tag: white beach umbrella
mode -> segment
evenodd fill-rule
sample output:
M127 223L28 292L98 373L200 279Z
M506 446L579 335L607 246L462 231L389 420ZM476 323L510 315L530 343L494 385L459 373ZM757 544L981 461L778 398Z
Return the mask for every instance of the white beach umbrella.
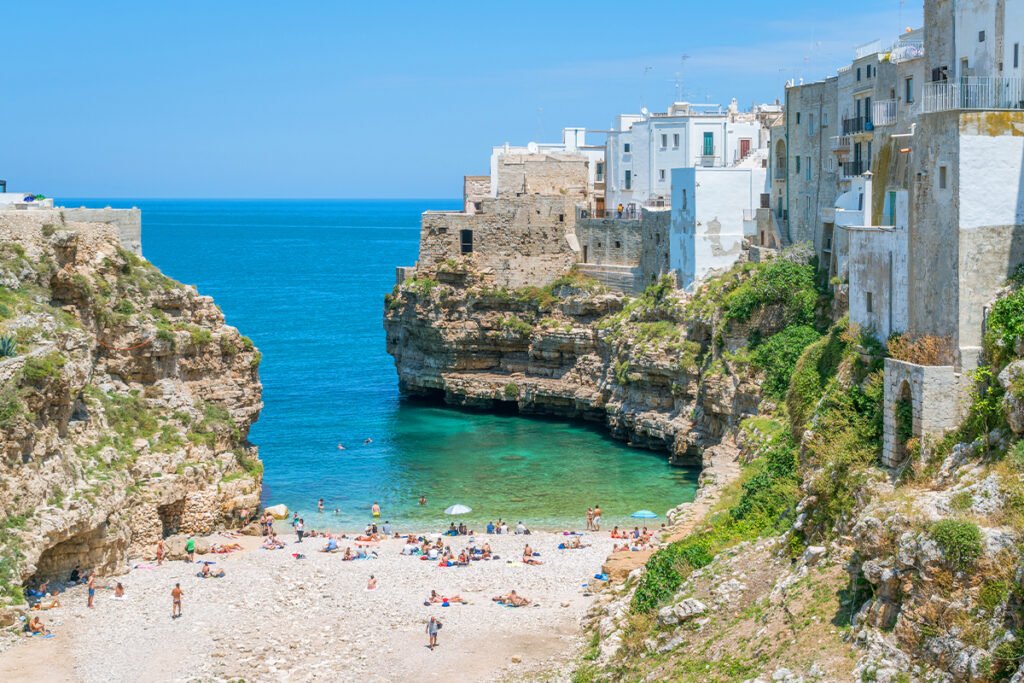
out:
M455 504L444 510L445 514L450 515L457 515L466 514L472 512L472 510L470 507L460 504Z

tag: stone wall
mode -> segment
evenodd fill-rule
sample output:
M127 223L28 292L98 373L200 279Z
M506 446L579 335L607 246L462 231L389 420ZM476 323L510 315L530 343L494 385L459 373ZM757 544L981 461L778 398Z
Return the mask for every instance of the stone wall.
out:
M501 286L518 287L528 285L543 286L568 271L577 260L575 228L575 200L569 197L557 196L509 196L483 200L481 212L474 214L439 212L426 212L422 216L419 266L430 270L448 260L462 257L462 230L471 231L472 245L471 258L476 267L487 272Z
M640 262L642 250L641 222L636 220L609 218L597 218L593 219L579 219L576 224L576 233L581 251L581 263L604 265L635 266Z
M640 268L644 284L648 285L656 281L662 276L671 273L670 256L670 221L671 209L658 210L643 209L641 223L642 243L640 259Z
M589 177L589 160L584 155L570 154L505 154L500 157L497 170L497 193L499 197L513 197L523 195L546 195L584 198L588 197Z
M481 202L485 199L491 197L490 176L464 176L464 211L467 213L476 213Z
M40 227L49 225L61 229L83 229L82 224L109 224L116 230L122 247L128 251L141 256L141 212L138 208L126 209L105 208L101 209L56 207L52 209L35 209L28 211L0 210L0 215L8 215L12 221L17 221L19 225ZM77 227L70 224L79 224Z
M961 377L952 366L923 366L889 358L885 360L883 464L888 467L899 467L905 459L904 446L897 441L897 403L908 394L913 408L913 437L932 439L941 438L946 432L956 428L960 422L966 393Z

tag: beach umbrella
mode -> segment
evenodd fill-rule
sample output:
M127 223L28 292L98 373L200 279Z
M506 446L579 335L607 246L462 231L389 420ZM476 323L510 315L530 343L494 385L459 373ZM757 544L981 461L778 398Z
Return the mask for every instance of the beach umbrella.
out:
M630 517L637 518L655 518L659 516L651 511L647 510L641 510L633 513Z
M470 513L473 510L469 507L464 505L459 504L455 504L444 510L445 514L450 515L458 515Z

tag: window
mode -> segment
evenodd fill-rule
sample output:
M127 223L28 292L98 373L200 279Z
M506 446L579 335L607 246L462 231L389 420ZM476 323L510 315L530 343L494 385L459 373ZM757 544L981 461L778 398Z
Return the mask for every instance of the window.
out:
M680 145L680 136L678 133L673 135L673 148L678 149Z
M621 244L620 241L616 241L615 244L615 248L621 248Z
M896 192L891 190L888 194L888 209L887 213L888 217L888 225L895 226L896 224Z
M714 149L714 134L711 132L705 132L703 139L703 152L704 156L713 156L715 152Z
M800 125L801 121L801 112L797 112L796 115L796 124L799 125Z
M856 79L858 82L861 81L861 68L858 67L856 71Z
M870 314L873 312L873 296L872 292L866 292L866 312Z
M829 123L829 117L828 112L823 112L822 114L821 125L824 129L824 127L828 127Z
M805 159L805 177L807 181L812 181L812 168L811 157L807 156Z
M905 80L905 102L909 104L914 102L914 81L913 77L907 77Z
M872 72L872 67L870 64L866 66L865 72L865 77L867 78L871 78Z
M1013 47L1013 68L1019 68L1020 60L1019 61L1020 53L1020 43L1015 43Z
M940 166L939 171L939 189L947 189L948 181L948 172L946 166Z
M688 197L687 190L683 188L682 193L682 197L681 210L686 211L688 207Z
M978 34L978 42L985 42L986 37L986 33L984 30L980 30Z
M596 166L595 175L595 182L604 182L604 162L597 162Z
M801 157L796 155L795 160L795 170L797 175L801 174Z
M625 181L624 185L626 190L630 190L632 187L632 175L631 170L625 170Z
M808 120L808 135L814 135L815 131L815 117L813 113L810 113Z
M460 253L464 255L469 254L473 252L473 231L468 229L460 230Z
M661 148L664 149L668 147L668 135L666 134L662 134L661 137Z
M560 223L563 223L564 221L564 214L559 214L558 219Z
M665 181L666 177L666 171L663 169L659 169L659 180L661 181Z

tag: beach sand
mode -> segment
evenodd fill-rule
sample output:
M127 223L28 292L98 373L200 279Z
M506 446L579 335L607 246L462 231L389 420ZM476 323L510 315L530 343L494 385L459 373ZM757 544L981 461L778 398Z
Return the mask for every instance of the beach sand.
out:
M287 534L285 550L269 551L256 548L261 538L242 538L247 550L229 555L206 555L228 573L225 578L204 580L194 576L199 566L175 560L155 569L135 569L106 583L123 582L127 599L116 601L111 590L98 590L95 609L87 609L85 587L73 587L60 597L65 606L40 614L56 638L22 638L0 655L0 681L100 681L123 680L176 681L243 678L247 681L292 681L337 680L342 674L355 674L363 681L436 680L486 681L524 678L528 672L550 670L572 654L581 619L593 600L584 593L614 544L606 532L585 535L589 549L557 550L563 535L543 532L528 536L485 536L500 560L473 562L469 568L439 568L437 563L400 555L404 541L389 540L379 544L377 560L342 561L340 554L317 553L324 540L312 537L299 545ZM491 597L515 589L541 606L506 609L492 602ZM444 623L435 652L426 648L425 624L432 614ZM432 588L444 595L460 594L470 605L423 605ZM184 591L183 618L172 620L170 591L177 581ZM542 566L527 566L519 560L526 540L541 554ZM365 590L370 574L377 576L378 591ZM465 539L451 538L450 545L457 553ZM214 535L211 542L227 543L237 540ZM290 555L298 549L307 555L300 561Z

